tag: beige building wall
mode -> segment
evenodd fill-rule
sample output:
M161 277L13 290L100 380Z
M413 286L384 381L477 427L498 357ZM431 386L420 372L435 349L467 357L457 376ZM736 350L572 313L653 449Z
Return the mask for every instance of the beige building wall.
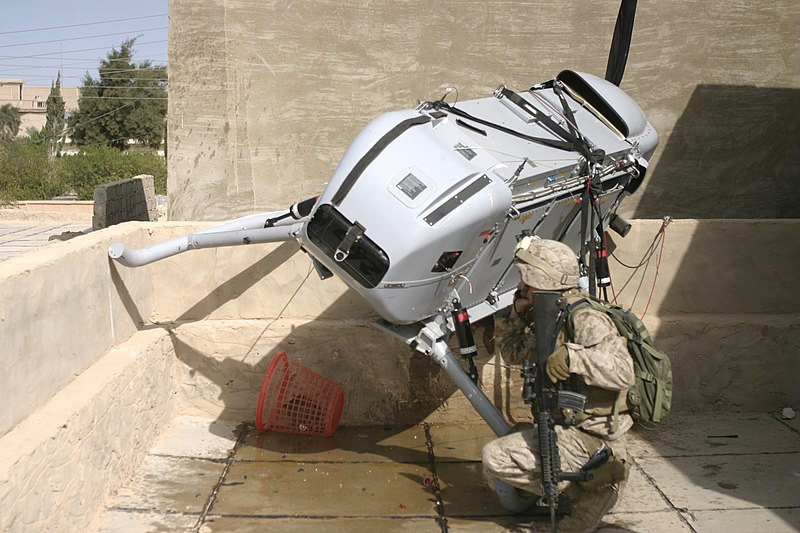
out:
M257 0L170 0L169 186L173 219L216 220L284 206L320 192L352 139L376 114L415 106L417 99L438 99L446 86L457 86L459 99L486 97L501 82L519 91L569 68L603 75L619 2L575 1L494 2L482 0L317 2L273 2ZM639 103L662 136L646 188L624 206L625 213L647 218L668 215L690 218L767 218L800 216L797 206L800 134L796 121L785 119L800 114L800 45L795 36L800 4L793 0L733 3L717 0L689 0L685 2L639 2L629 63L622 85Z
M51 86L34 86L26 85L24 80L0 79L0 105L11 104L19 109L21 121L18 136L26 136L29 128L42 129L46 123L46 103L51 90ZM62 87L60 89L67 113L78 109L79 87Z

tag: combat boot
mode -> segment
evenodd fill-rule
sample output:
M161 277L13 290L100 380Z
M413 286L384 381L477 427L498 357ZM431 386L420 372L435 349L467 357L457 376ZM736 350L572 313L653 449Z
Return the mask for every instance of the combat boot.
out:
M559 523L557 528L560 533L589 533L595 531L600 524L604 515L614 507L619 497L618 485L607 485L591 491L582 490L575 484L569 492L572 500L572 511L569 516L563 518Z

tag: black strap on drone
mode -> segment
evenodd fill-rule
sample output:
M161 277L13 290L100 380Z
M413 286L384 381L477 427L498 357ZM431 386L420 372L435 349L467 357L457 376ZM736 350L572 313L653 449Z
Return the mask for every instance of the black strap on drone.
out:
M553 90L559 99L565 116L567 124L571 133L583 140L583 137L577 129L575 118L571 108L564 96L561 82L555 82L553 85Z
M355 165L332 198L331 203L338 206L346 196L364 171L390 143L397 139L402 134L409 129L415 126L431 122L431 117L423 115L402 121L388 132L374 145L366 153Z
M501 94L531 115L555 134L574 143L589 164L601 162L605 155L603 151L591 148L588 142L577 129L574 114L566 99L560 82L555 80L540 88L550 88L558 98L561 104L568 131L555 122L551 117L541 112L530 103L517 94L505 88L501 89ZM596 296L597 285L596 280L596 257L597 253L594 238L588 235L595 228L595 215L600 221L600 215L597 211L597 198L600 192L601 182L593 180L590 172L581 196L580 215L581 247L579 260L581 265L582 274L588 274L590 295ZM587 257L589 265L585 265Z
M574 133L565 129L551 118L550 116L540 111L533 105L516 93L504 87L500 90L500 94L516 105L521 109L530 115L539 123L573 147L572 150L581 154L589 162L596 162L602 159L605 154L599 151L593 151L589 146L585 139L581 137L577 131ZM567 119L571 130L573 127L574 117L566 104L566 100L562 100L568 114Z
M439 101L434 103L437 108L462 118L519 138L531 142L544 145L553 148L566 151L578 151L573 143L569 142L530 136L506 127L474 116L458 108L449 105L443 102Z

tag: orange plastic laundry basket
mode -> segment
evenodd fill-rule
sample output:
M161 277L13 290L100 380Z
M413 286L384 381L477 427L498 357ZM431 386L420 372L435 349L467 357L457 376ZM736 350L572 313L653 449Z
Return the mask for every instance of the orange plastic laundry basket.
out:
M274 357L265 374L258 400L256 415L256 427L261 432L267 431L318 436L331 436L335 432L342 414L344 403L344 392L340 385L325 377L320 375L289 359L285 352L281 352Z

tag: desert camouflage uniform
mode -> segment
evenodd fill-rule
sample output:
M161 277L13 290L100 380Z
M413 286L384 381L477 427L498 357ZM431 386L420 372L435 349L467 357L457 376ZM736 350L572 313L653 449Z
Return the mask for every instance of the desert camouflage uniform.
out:
M567 342L565 331L559 332L555 348L566 344L569 354L571 379L567 382L569 389L587 395L586 413L564 413L574 417L581 423L571 428L556 427L557 439L563 471L577 471L604 442L617 457L627 458L625 435L633 424L624 404L625 394L618 394L634 384L633 363L625 341L609 317L589 307L581 307L572 312L574 335L573 342ZM512 486L537 494L541 493L538 459L538 433L534 428L500 437L486 445L483 451L484 472L490 485L494 489L494 480L501 479ZM515 314L513 307L509 317L498 317L495 322L496 343L507 362L519 362L534 355L535 341L532 326ZM586 295L574 289L565 292L567 302L571 303ZM620 401L618 416L613 417L612 413L616 401ZM558 489L566 488L563 482Z
M535 353L535 337L533 333L532 325L526 324L524 316L518 316L513 305L494 315L494 332L495 348L500 354L506 364L520 365L526 359L531 359Z

